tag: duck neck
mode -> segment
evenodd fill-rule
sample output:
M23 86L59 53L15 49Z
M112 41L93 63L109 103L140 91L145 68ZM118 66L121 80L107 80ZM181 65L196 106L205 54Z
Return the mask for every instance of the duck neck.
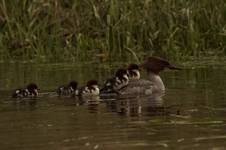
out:
M160 91L165 91L165 86L160 76L159 75L159 74L154 73L150 71L148 73L148 79L153 82L155 90Z

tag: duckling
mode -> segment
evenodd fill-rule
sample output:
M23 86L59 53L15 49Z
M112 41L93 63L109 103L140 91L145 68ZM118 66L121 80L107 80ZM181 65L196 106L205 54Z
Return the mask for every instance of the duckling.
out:
M131 81L132 80L136 80L140 79L140 69L138 65L136 64L129 64L128 69L127 67L129 79Z
M98 84L99 83L95 80L89 80L86 84L86 86L80 88L78 94L79 97L90 96L99 96L100 92Z
M75 81L70 81L68 85L64 85L57 88L57 91L56 91L59 96L70 96L68 95L74 96L78 95L78 91L77 87L78 83Z
M126 69L118 69L115 75L115 83L113 87L115 90L118 90L128 85L129 81L128 73Z
M18 98L27 97L29 94L27 89L19 88L21 89L18 89L14 90L12 94L12 98Z
M12 95L13 98L18 98L29 97L29 96L33 97L37 97L38 95L38 89L39 91L37 84L33 83L28 84L25 88L21 88L14 90L14 91Z
M119 91L122 87L123 88L128 85L129 81L128 73L126 69L118 69L116 72L114 77L107 79L103 86L103 88L101 90L101 94L117 93L118 93L118 89Z

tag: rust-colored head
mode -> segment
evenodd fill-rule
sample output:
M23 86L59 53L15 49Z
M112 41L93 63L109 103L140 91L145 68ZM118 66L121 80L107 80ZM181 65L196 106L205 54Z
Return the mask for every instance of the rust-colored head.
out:
M158 73L166 68L172 69L175 70L181 70L181 68L176 67L168 62L168 61L163 59L163 58L153 56L149 57L140 65L140 66L148 71L150 71L156 74L160 74Z

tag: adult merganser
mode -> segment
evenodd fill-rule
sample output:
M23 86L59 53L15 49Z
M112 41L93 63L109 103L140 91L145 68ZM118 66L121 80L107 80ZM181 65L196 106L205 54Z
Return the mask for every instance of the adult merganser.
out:
M13 98L20 98L27 97L31 96L29 97L34 97L38 96L38 88L37 84L33 83L28 84L25 88L21 88L14 90L14 91L12 95Z
M76 81L72 81L67 85L65 85L58 87L57 91L56 91L59 96L70 96L68 95L73 96L78 95L78 91L77 87L78 83Z
M167 61L161 58L151 56L153 57L148 57L140 66L140 67L145 69L147 71L148 79L149 80L143 79L138 79L139 75L137 75L137 79L135 81L134 79L129 81L129 83L126 88L124 88L118 92L122 95L135 95L133 94L140 95L150 95L156 92L159 92L164 93L165 91L165 86L159 74L160 72L166 68L177 70L180 70L180 68L178 68L172 65ZM137 68L135 72L139 72L139 67L138 68L136 67ZM130 66L136 66L133 64L128 67L128 71Z

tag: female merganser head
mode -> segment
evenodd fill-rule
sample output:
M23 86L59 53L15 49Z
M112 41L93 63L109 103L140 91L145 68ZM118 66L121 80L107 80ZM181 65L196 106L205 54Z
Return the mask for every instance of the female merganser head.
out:
M140 73L139 66L136 64L130 64L127 69L128 71L128 75L130 80L134 80L135 78L135 80L140 79Z
M165 91L165 86L162 80L158 74L166 68L168 68L174 70L181 70L181 69L174 66L168 62L168 61L158 57L150 56L152 57L148 57L141 66L143 68L147 71L148 77L149 80L153 82L153 90L160 91Z
M103 89L102 87L101 92L102 94L117 93L118 90L128 85L129 80L128 73L126 69L118 69L115 74L115 76L109 79L107 79L103 86Z
M79 84L75 81L71 81L68 85L66 85L58 87L57 92L58 95L60 96L65 95L63 96L68 96L69 95L74 96L78 94L77 85Z
M34 97L38 96L38 89L39 91L37 84L33 83L28 84L25 88L16 89L13 93L12 96L14 98L21 98L30 96Z
M181 68L176 67L168 62L168 61L163 59L163 58L152 56L150 57L149 57L145 60L143 64L141 64L141 67L145 69L148 73L151 72L155 74L158 74L166 68L174 70L181 70Z
M87 86L82 87L79 92L79 96L98 96L100 94L99 85L98 87L98 82L95 80L89 80L86 85Z

